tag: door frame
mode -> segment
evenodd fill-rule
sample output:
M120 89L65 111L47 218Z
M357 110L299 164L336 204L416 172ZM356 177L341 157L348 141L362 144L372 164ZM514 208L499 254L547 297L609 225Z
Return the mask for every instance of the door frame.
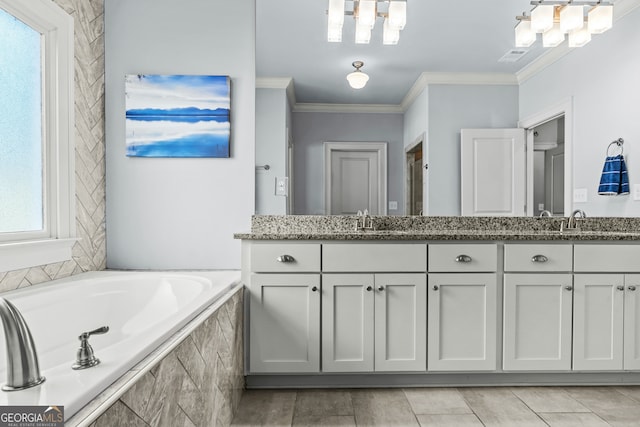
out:
M564 116L565 121L564 134L565 153L564 186L564 215L569 216L573 209L573 97L568 97L529 116L522 119L518 122L518 127L526 129L526 183L527 187L526 196L526 216L533 216L533 151L534 145L532 129L551 120Z
M332 186L331 182L332 156L332 151L348 151L353 152L362 151L377 152L378 164L378 215L387 215L387 142L324 142L324 181L325 215L331 215L331 196Z

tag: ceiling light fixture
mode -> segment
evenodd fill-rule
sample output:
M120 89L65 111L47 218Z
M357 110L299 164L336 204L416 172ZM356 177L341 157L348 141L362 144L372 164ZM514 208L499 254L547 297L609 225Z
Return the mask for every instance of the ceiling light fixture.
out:
M356 27L356 32L355 42L359 44L369 44L372 30L378 17L383 18L383 45L394 45L398 43L400 31L405 28L407 15L407 0L329 0L329 7L327 11L328 19L328 29L327 38L329 42L342 42L342 28L344 24L344 15L353 16ZM352 10L345 10L345 2L353 3Z
M359 69L365 64L361 61L354 61L351 65L357 69L353 72L349 73L346 78L350 86L355 89L360 89L364 87L369 80L369 76L365 73Z
M550 0L535 0L530 3L535 6L527 17L526 12L516 18L518 22L515 28L515 47L529 47L537 40L537 33L542 33L543 47L556 47L565 40L565 34L569 34L569 47L580 47L590 42L592 34L599 34L611 28L613 20L613 6L610 2L599 0L587 0L583 1L575 0L556 1ZM585 8L587 12L585 17Z

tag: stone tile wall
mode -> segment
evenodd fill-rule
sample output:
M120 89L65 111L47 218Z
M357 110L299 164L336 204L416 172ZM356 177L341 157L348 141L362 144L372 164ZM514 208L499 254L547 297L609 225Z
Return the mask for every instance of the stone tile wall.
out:
M75 25L75 110L76 222L77 236L81 239L73 246L73 259L65 262L8 272L0 272L0 292L6 291L72 275L85 271L104 270L106 263L105 226L105 164L104 111L104 0L52 0L73 17Z
M89 427L136 426L145 427L168 426L202 427L225 426L230 425L241 399L244 386L243 367L243 292L241 288L219 309L199 326L174 350L143 376Z

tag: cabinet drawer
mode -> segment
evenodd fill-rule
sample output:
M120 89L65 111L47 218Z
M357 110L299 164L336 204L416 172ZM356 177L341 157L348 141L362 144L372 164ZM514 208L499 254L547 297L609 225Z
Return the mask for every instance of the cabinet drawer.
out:
M323 272L426 272L427 244L401 244L387 243L365 244L344 244L323 244L322 266Z
M579 272L640 272L640 245L622 244L607 245L591 244L580 245L576 244L574 247L574 271Z
M429 246L429 272L493 272L497 270L497 244L433 244Z
M256 243L251 246L251 270L255 272L320 272L320 244L280 243Z
M541 272L554 271L572 271L572 245L525 244L507 244L505 247L505 271Z

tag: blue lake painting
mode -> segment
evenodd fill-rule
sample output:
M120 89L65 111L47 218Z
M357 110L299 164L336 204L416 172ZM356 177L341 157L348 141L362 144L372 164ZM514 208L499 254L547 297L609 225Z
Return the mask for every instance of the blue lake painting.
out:
M126 110L126 155L132 157L213 157L220 158L229 157L230 129L230 85L229 76L174 75L138 75L134 74L125 76Z

